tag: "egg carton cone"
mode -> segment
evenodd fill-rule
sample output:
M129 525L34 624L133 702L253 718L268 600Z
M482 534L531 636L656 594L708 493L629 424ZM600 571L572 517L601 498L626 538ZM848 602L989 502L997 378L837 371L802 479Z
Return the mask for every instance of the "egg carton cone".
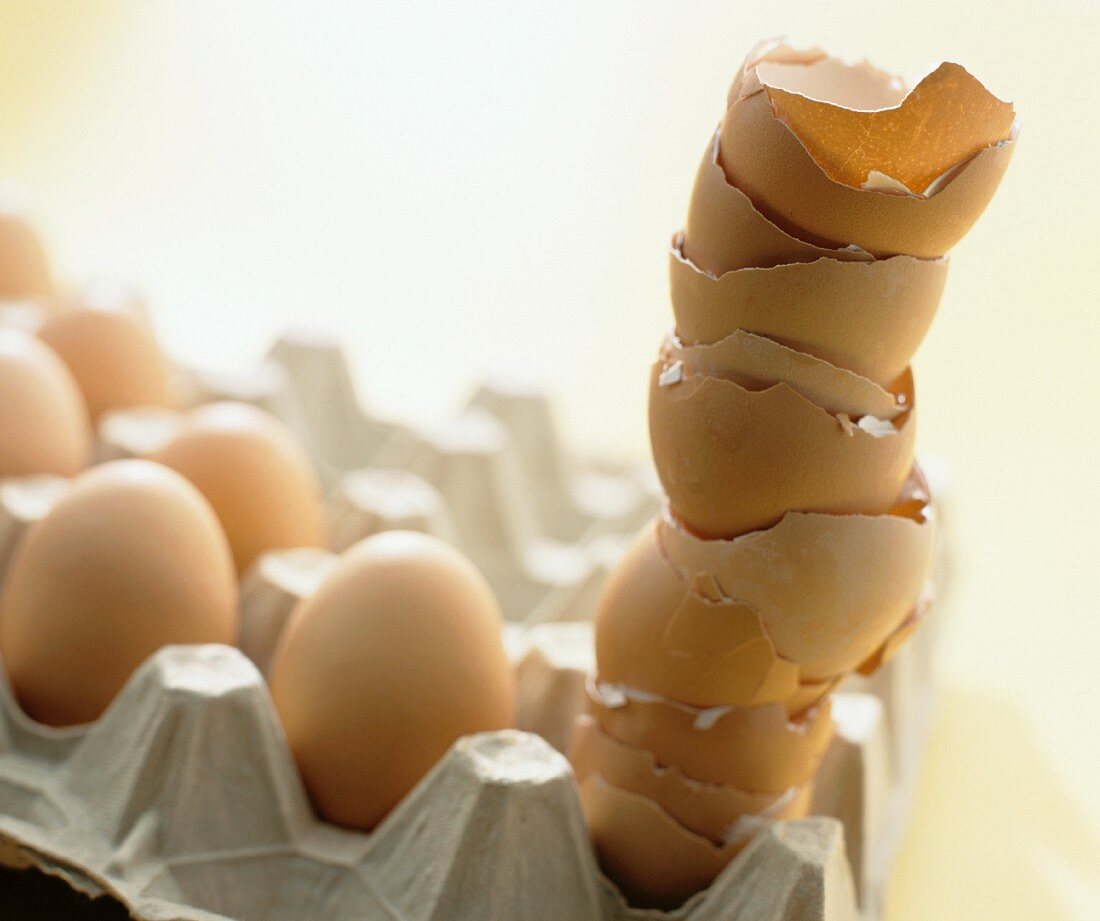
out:
M853 921L858 917L840 822L822 817L778 824L756 838L711 888L672 914L630 910L597 870L568 761L540 737L514 729L462 738L371 835L345 831L317 822L302 789L260 674L238 650L223 646L167 647L147 661L100 720L91 727L51 731L24 718L4 680L0 687L0 854L6 864L52 873L90 896L108 895L146 921L295 921L309 917L342 921L512 918L517 919L771 919L778 921Z

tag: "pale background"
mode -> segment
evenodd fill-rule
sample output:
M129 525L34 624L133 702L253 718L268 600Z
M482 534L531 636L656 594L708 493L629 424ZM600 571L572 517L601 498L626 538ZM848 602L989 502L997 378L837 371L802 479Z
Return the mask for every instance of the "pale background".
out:
M646 368L669 321L665 246L683 216L698 158L718 117L733 70L755 39L783 33L917 77L942 58L958 60L1019 107L1024 135L997 199L956 251L940 316L917 361L922 451L950 459L953 473L950 508L959 576L947 619L941 704L913 827L898 868L889 921L1100 919L1100 517L1096 366L1100 351L1097 294L1100 5L1079 0L943 2L564 2L315 4L35 2L0 2L0 175L26 187L65 275L120 274L146 286L162 336L180 357L217 365L243 367L285 326L311 322L338 332L354 352L364 396L380 411L427 419L450 410L482 372L514 366L540 377L558 394L561 420L576 445L606 454L643 457Z

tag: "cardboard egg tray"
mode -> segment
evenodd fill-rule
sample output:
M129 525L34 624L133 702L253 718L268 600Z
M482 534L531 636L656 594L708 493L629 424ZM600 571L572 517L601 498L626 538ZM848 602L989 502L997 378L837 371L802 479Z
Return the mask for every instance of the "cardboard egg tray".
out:
M289 610L317 586L333 558L328 551L291 551L265 556L242 581L240 650L216 646L165 648L147 662L100 720L88 727L53 730L25 718L0 675L0 864L43 869L89 895L108 894L148 921L440 919L745 919L865 921L879 917L892 859L904 830L930 707L935 616L875 677L851 683L833 702L838 732L818 777L812 818L775 824L760 833L709 888L672 913L630 909L597 868L564 748L593 660L590 620L602 581L630 537L657 509L657 495L646 472L581 464L562 451L543 396L502 385L485 386L450 423L425 429L374 418L361 408L341 349L321 337L282 337L261 367L239 377L179 371L188 403L239 398L271 410L300 433L330 490L334 550L386 527L415 527L451 539L482 568L501 600L519 692L519 730L463 738L372 835L343 831L314 819L261 676ZM63 480L42 478L0 482L0 582L22 529L42 516L65 487ZM179 417L161 410L108 415L100 426L100 458L140 455L171 433Z

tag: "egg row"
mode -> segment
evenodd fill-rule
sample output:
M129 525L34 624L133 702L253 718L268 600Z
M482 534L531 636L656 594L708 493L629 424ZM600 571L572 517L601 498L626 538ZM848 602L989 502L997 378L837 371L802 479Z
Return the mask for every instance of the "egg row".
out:
M141 663L163 645L238 642L238 579L272 548L314 548L329 545L320 486L305 451L288 428L266 412L239 402L208 403L186 414L176 412L167 364L140 311L79 305L49 315L37 334L0 328L0 474L7 492L49 507L26 510L33 522L6 551L0 598L0 653L19 704L32 719L59 727L97 720ZM321 816L338 824L367 829L375 825L463 734L509 727L515 721L512 676L501 644L501 609L482 575L459 551L426 534L391 531L347 546L308 600L296 607L270 656L270 689L304 782ZM144 457L93 465L93 418L113 450ZM114 431L137 413L146 425L136 440ZM73 479L40 479L48 473Z
M915 401L909 362L930 324L944 286L948 250L975 220L995 189L1013 148L1014 114L957 65L942 65L907 95L900 81L879 70L773 44L754 49L731 89L725 115L699 166L684 231L673 238L669 261L675 324L650 375L649 424L654 463L668 501L663 513L642 531L601 595L595 628L597 672L589 686L589 714L576 722L572 754L594 840L604 868L637 903L670 907L705 887L759 827L778 816L801 815L832 728L828 696L848 674L880 668L920 623L926 608L935 528L927 488L914 461Z

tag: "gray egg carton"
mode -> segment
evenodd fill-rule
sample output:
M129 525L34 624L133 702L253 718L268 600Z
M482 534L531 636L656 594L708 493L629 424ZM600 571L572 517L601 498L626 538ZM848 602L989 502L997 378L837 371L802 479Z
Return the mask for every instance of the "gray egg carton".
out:
M431 531L456 542L485 570L511 621L505 635L517 673L520 730L463 738L372 835L339 830L313 818L257 666L238 650L212 646L166 648L147 662L104 716L91 727L55 731L26 719L0 675L0 864L37 867L92 895L108 894L148 921L442 919L594 919L742 919L746 921L871 921L880 917L890 867L906 823L929 713L935 618L872 679L854 679L833 705L839 730L819 775L812 819L775 824L757 836L706 892L669 914L629 909L597 868L564 749L573 718L584 706L584 676L593 665L590 619L602 582L629 538L657 508L657 494L645 472L578 462L561 449L544 397L504 385L484 386L450 423L426 429L378 419L360 407L343 354L329 339L300 335L281 338L261 367L237 378L179 370L189 403L228 398L246 400L274 412L302 436L329 491L336 549L378 530L399 526ZM242 647L262 668L292 604L312 590L330 558L326 551L295 551L262 560L242 583ZM63 480L0 481L0 582L20 534L65 490ZM172 414L128 414L106 421L100 431L100 458L140 454L173 428Z

